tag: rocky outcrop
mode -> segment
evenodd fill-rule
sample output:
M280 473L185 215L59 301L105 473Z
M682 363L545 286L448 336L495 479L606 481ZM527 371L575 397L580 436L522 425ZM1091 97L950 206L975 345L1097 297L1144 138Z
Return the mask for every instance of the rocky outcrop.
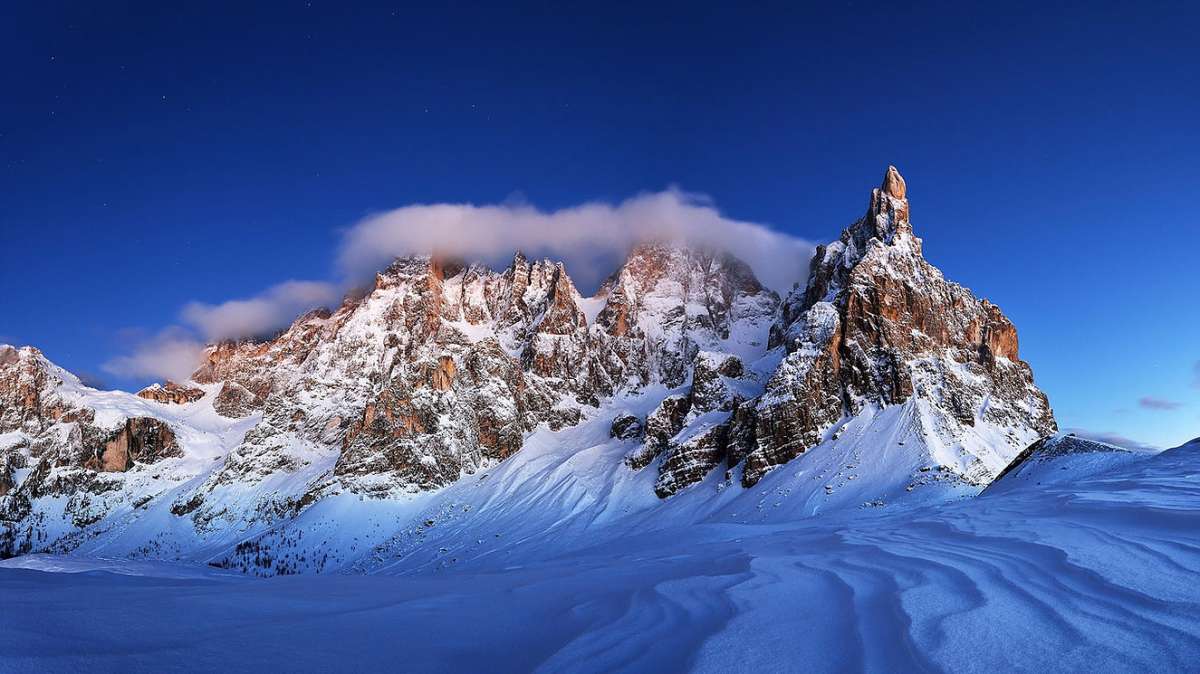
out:
M610 437L625 440L637 439L643 436L644 430L644 426L641 419L632 414L626 413L621 413L614 418L610 428Z
M762 350L761 335L774 319L779 297L761 285L746 264L725 253L650 244L636 247L620 270L605 283L606 303L596 320L604 338L602 361L617 365L611 373L614 381L631 380L639 384L659 382L671 389L683 385L691 373L691 365L700 351Z
M666 397L647 418L644 425L644 444L626 457L626 463L635 470L642 468L650 463L669 446L671 439L682 430L690 407L690 401L688 396L678 394Z
M243 386L234 381L227 381L222 384L221 388L213 402L214 409L218 414L230 418L244 418L263 406L264 401Z
M153 384L137 392L138 397L166 404L185 404L197 401L205 395L203 389L178 384L172 381L168 381L163 385Z
M455 356L443 355L433 359L398 364L388 385L365 408L360 419L349 426L335 471L336 476L365 478L362 491L390 491L398 485L412 491L443 486L465 474L474 473L489 462L502 460L522 447L524 433L536 425L536 417L530 413L529 387L517 362L493 340L457 350L458 367Z
M27 459L20 451L14 451L16 447L9 446L0 448L0 498L8 495L16 485L15 477L16 471L27 466Z
M673 445L663 464L655 484L655 492L661 498L666 498L703 479L727 458L729 423L725 422L707 427L681 442Z
M733 399L728 383L744 365L728 351L763 350L779 299L760 285L746 265L727 255L660 245L637 246L599 294L605 305L591 325L582 299L561 262L528 260L519 252L503 272L444 258L421 256L399 259L378 275L371 290L345 301L336 312L307 314L269 343L225 343L211 346L193 380L223 385L213 404L220 414L238 419L260 409L264 418L205 489L264 477L257 466L270 465L298 471L331 444L340 448L333 474L345 488L374 495L437 488L506 457L520 448L526 434L542 423L555 430L577 423L602 399L657 383L673 388L698 377L688 405L732 409ZM671 435L658 428L650 454L664 449Z
M8 345L0 345L0 432L20 431L35 435L40 433L55 423L81 418L84 413L61 393L65 373L54 367L47 361L39 350L33 347L16 348Z
M146 464L154 463L165 458L182 456L182 452L174 433L168 424L153 418L138 417L127 419L121 427L93 449L90 454L83 462L83 467L99 472L124 472L132 468L136 462Z

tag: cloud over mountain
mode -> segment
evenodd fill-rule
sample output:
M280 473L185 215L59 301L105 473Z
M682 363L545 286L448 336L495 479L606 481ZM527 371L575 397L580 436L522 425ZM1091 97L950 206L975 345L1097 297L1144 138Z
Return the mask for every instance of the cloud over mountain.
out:
M151 338L139 340L134 344L130 354L113 358L101 365L103 370L116 376L136 379L149 378L157 379L186 380L195 368L201 357L203 344L187 331L177 327L169 327Z
M108 360L103 369L114 375L135 378L186 378L198 363L204 342L265 336L288 325L297 315L315 307L335 305L344 291L387 266L397 256L437 252L500 266L507 264L515 250L562 260L583 293L595 289L603 278L617 268L623 256L638 242L654 241L725 250L747 262L763 284L781 293L806 277L814 246L807 241L774 230L764 225L725 217L703 196L672 189L642 194L616 204L593 202L548 212L526 204L473 205L448 203L411 205L368 217L346 230L334 259L338 283L306 280L287 280L252 296L217 303L189 302L179 312L180 323L135 344L131 354Z
M707 198L675 189L640 195L616 204L594 202L547 212L528 205L429 204L408 206L367 217L345 233L336 261L339 270L349 279L360 279L388 264L395 256L436 251L471 259L503 264L516 248L530 255L562 259L581 289L593 289L635 243L650 240L724 249L749 263L763 284L782 292L805 278L814 246L806 241L771 229L765 225L732 219L721 214Z
M290 280L274 286L259 294L248 298L231 300L215 305L192 301L184 307L181 314L183 320L197 329L209 341L264 335L286 326L299 314L309 309L334 303L339 297L338 289L332 284L322 282Z

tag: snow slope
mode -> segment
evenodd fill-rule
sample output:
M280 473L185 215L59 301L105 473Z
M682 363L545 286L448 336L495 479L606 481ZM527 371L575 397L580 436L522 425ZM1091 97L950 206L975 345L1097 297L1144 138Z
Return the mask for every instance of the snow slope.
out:
M220 470L221 462L211 462L202 472L177 485L170 485L141 507L119 510L71 551L81 557L144 558L211 563L257 575L281 573L377 572L416 567L485 566L535 549L546 555L643 532L708 523L783 523L845 510L890 509L971 497L981 486L964 480L952 461L969 453L955 445L943 445L925 425L921 400L865 411L834 426L822 443L748 489L740 486L739 468L714 470L705 480L663 501L653 490L662 456L644 470L633 470L623 460L641 441L610 438L612 417L629 412L643 416L674 390L650 387L637 395L618 397L603 404L576 426L554 431L543 425L527 438L523 450L500 464L437 491L374 500L349 491L329 495L296 514L238 526L225 525L199 530L171 512L183 493ZM333 456L294 474L273 475L254 485L252 496L242 487L228 490L229 510L248 500L269 502L297 490L288 480L302 484L330 466Z
M1040 487L1021 480L1015 488L947 504L843 510L820 517L786 521L772 518L773 505L730 524L718 517L747 503L714 497L707 522L679 523L597 539L562 531L558 550L541 538L468 559L448 565L413 556L370 575L280 577L262 580L164 564L114 565L35 556L0 563L0 669L7 671L263 671L646 671L804 671L1109 672L1194 671L1200 648L1200 445L1168 451ZM581 486L551 484L546 491L598 518L618 516L591 508Z

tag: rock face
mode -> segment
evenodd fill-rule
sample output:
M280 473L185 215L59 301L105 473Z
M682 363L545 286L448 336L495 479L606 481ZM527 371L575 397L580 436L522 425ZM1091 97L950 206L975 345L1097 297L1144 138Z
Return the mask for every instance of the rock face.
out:
M153 418L136 417L127 419L122 427L96 447L93 454L84 460L83 467L100 472L123 472L132 468L135 462L144 463L153 463L165 458L183 456L174 433L168 424Z
M95 411L84 403L87 389L72 375L51 364L38 350L31 347L18 349L4 345L0 347L0 436L0 466L13 466L39 460L50 466L104 472L122 472L131 469L135 462L146 464L183 455L170 425L152 417L130 417L116 420L117 427L106 427L97 421ZM24 458L14 458L23 451L29 454Z
M645 441L641 448L627 456L626 462L631 468L638 469L645 467L664 451L668 449L671 440L683 429L690 407L690 400L688 396L676 394L665 398L652 413L647 416L644 426Z
M172 381L167 381L164 385L154 384L143 389L136 394L138 397L166 404L185 404L197 401L204 396L204 391L197 387L180 385Z
M73 406L58 392L63 381L51 367L39 350L32 347L16 348L6 345L0 345L0 432L20 431L36 435L58 421L70 417L74 411Z
M98 392L83 385L77 378L50 363L36 348L0 346L0 557L35 550L35 542L47 536L40 527L50 512L64 519L67 525L81 530L98 522L122 504L127 475L138 481L145 478L144 471L167 460L183 456L183 448L170 425L161 419L135 414L152 405L143 398L118 392ZM96 409L95 401L126 400L127 406L121 409Z
M624 365L613 369L635 385L659 382L671 389L687 382L693 362L701 350L741 355L746 353L761 354L763 328L771 324L778 306L778 296L763 287L746 264L726 254L646 244L635 248L621 269L601 289L607 300L596 320L605 338L603 352L608 361L617 360Z
M626 413L620 413L613 421L610 427L610 437L625 440L630 440L642 437L645 429L641 419L632 414Z
M347 299L337 311L306 314L272 342L214 344L193 379L203 383L223 383L214 405L220 414L239 419L260 409L263 417L219 473L205 483L200 492L213 492L223 485L262 479L276 470L302 471L332 450L338 456L314 490L348 490L378 496L438 488L511 456L540 423L554 430L575 424L603 399L653 386L679 387L690 381L696 361L704 383L694 398L713 398L713 406L730 405L722 378L741 375L741 361L731 353L762 352L779 303L776 294L762 287L745 264L725 254L649 244L636 247L595 298L584 300L559 262L529 260L518 252L504 272L429 256L399 259L376 277L374 287L361 296Z
M214 409L220 415L230 418L242 418L250 415L257 409L261 408L264 401L249 390L235 381L226 381L222 385L213 403Z
M1016 330L995 305L946 280L924 258L911 226L905 180L890 167L864 215L813 257L809 277L783 300L759 283L749 266L724 252L659 243L638 244L592 298L582 297L561 262L530 260L518 251L503 271L436 256L401 257L334 309L309 311L272 339L222 342L208 346L191 382L149 387L136 395L93 391L28 348L0 347L0 520L8 521L7 550L26 549L45 535L39 518L62 516L88 533L54 543L66 548L116 522L113 514L161 505L165 516L188 518L198 547L211 535L273 527L326 498L383 499L444 488L475 474L479 480L537 436L540 448L574 425L600 423L600 439L613 443L608 475L631 479L665 499L702 486L755 485L773 469L817 448L833 454L846 427L867 447L875 417L903 407L907 436L903 472L933 466L974 486L987 481L1030 441L1055 429L1051 410L1019 356ZM876 483L883 489L918 481L906 472ZM54 496L69 496L67 510L54 512Z

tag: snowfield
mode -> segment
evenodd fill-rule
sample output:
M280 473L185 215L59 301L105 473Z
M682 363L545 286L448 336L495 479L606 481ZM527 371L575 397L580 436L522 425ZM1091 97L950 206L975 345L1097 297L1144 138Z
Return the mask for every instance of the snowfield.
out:
M0 564L0 671L336 671L755 672L802 671L1109 672L1196 671L1200 648L1200 442L1156 455L1140 455L1098 468L1094 455L1065 455L1037 466L1050 480L1029 472L1015 484L951 502L841 509L809 517L762 517L733 523L721 507L701 522L621 518L622 526L556 526L546 518L572 497L569 490L544 508L518 500L492 521L522 540L484 548L479 526L452 522L430 524L421 554L401 554L387 564L364 564L361 575L337 574L253 578L206 566L33 555ZM529 527L521 528L514 516L523 509Z

